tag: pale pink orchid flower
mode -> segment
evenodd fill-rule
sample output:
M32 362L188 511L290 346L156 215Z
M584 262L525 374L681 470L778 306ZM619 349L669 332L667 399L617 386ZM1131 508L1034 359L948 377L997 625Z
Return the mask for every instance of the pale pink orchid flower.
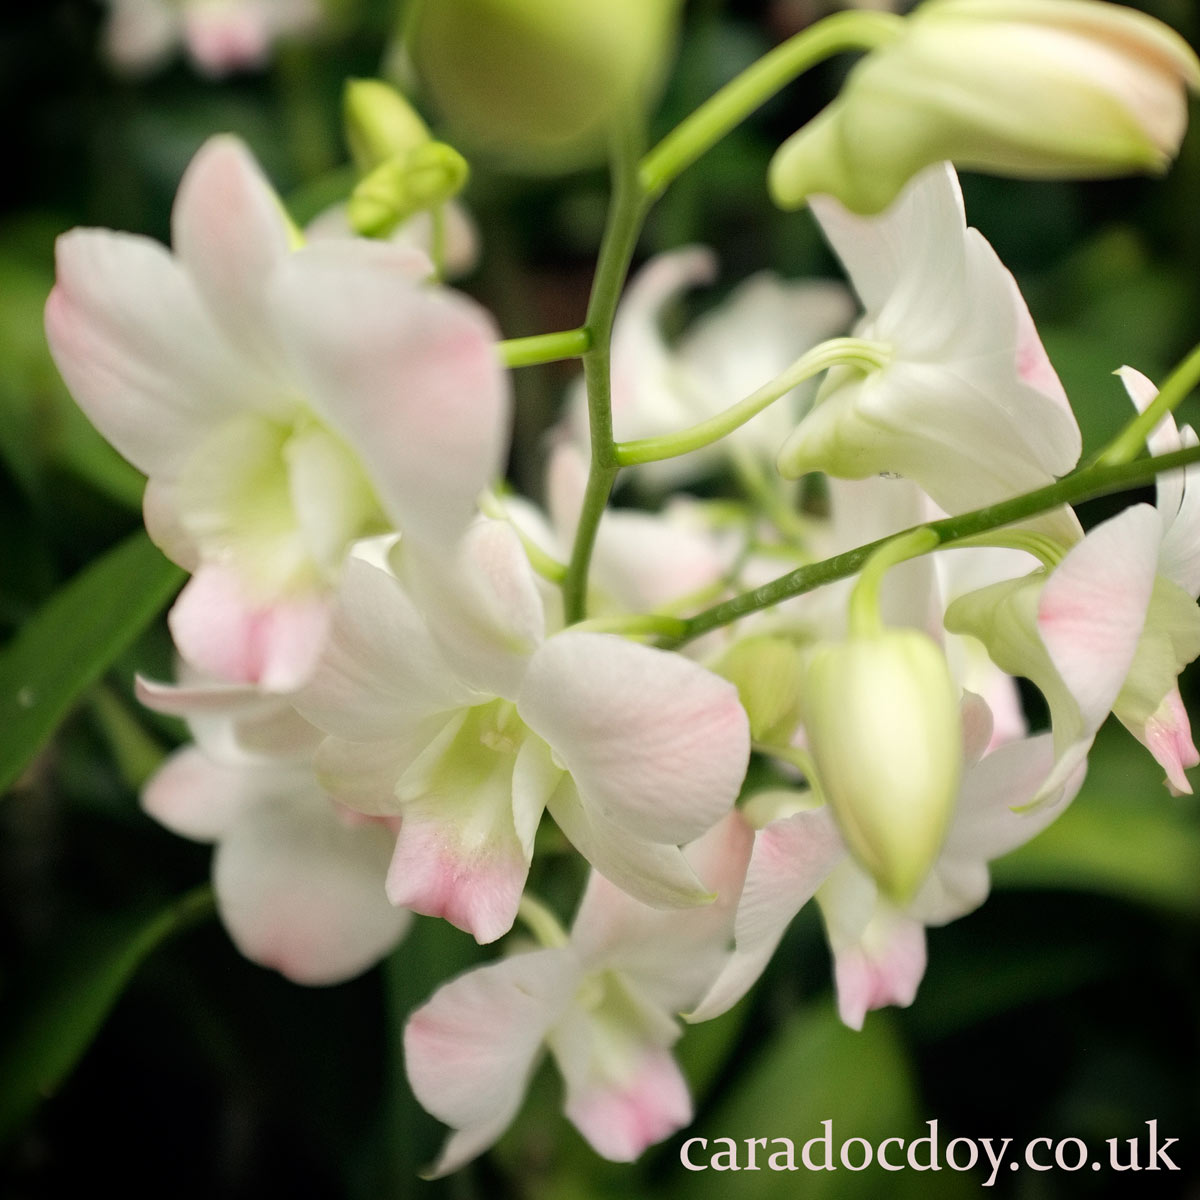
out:
M627 1163L692 1120L692 1106L686 1082L669 1049L682 1033L675 1016L704 993L727 955L734 910L750 854L751 831L737 813L731 813L686 851L693 869L718 896L714 903L701 909L661 911L635 901L593 872L569 936L560 933L547 948L521 953L471 971L446 984L409 1019L404 1038L406 1069L418 1102L454 1130L429 1174L434 1178L453 1172L491 1146L514 1119L543 1050L548 1049L565 1081L565 1114L601 1156Z
M1135 653L1133 666L1113 707L1113 712L1167 771L1167 783L1175 793L1192 793L1184 769L1200 765L1200 756L1194 744L1189 719L1176 680L1183 667L1200 653L1200 612L1194 602L1200 594L1200 469L1194 466L1159 475L1156 481L1156 507L1162 524L1157 576L1143 633ZM1147 440L1152 454L1164 454L1197 445L1196 433L1189 427L1178 428L1169 413ZM1156 398L1158 389L1141 373L1127 366L1118 372L1135 406L1142 411Z
M310 681L294 698L299 711L329 735L316 753L317 775L336 800L365 814L402 818L387 886L392 902L447 919L485 943L502 936L513 924L532 858L534 836L544 809L592 866L642 901L661 906L705 904L710 896L677 848L710 828L734 804L749 756L749 727L734 687L686 658L608 634L568 629L548 637L542 599L518 535L505 520L481 520L469 530L452 557L430 560L403 541L390 554L403 583L380 563L356 556L347 564L326 649Z
M1086 764L1078 764L1052 804L1022 812L1041 786L1055 759L1049 735L1011 741L985 754L993 736L990 710L978 697L966 695L963 707L965 769L955 812L940 855L912 902L900 909L882 897L872 878L849 856L829 808L807 794L787 793L751 798L748 811L780 812L758 829L735 921L735 949L720 977L688 1019L701 1022L722 1014L743 998L765 968L793 917L814 895L820 904L833 959L839 1012L846 1025L859 1030L867 1012L888 1005L908 1006L914 999L926 966L925 927L945 925L982 905L990 889L988 863L1032 839L1062 813L1082 785Z
M765 271L740 283L720 305L695 321L676 344L669 343L662 329L665 312L688 289L714 282L717 272L716 255L706 247L690 246L659 255L644 266L633 279L618 309L612 339L612 405L614 433L619 441L671 434L711 417L770 382L816 344L846 329L853 318L853 302L843 285L830 281L789 282ZM770 463L795 422L798 406L805 389L801 386L713 446L678 457L629 469L634 478L662 490L708 474L732 453L749 455L755 462ZM574 442L585 450L589 444L586 396L581 382L571 397L567 424Z
M58 239L58 280L46 306L46 329L54 359L79 405L122 455L149 476L144 503L147 528L160 548L194 575L170 614L171 629L182 656L207 675L286 693L310 671L327 625L330 592L354 540L392 528L434 545L453 543L476 513L476 497L500 470L508 440L509 388L495 352L496 330L487 314L464 296L419 282L429 263L415 251L367 241L317 244L296 249L284 209L243 144L221 136L202 147L181 182L172 217L174 254L150 239L102 230L76 230Z
M148 782L141 797L144 810L167 829L189 839L214 845L212 877L219 916L235 945L246 958L304 985L332 985L364 972L392 950L408 930L412 914L390 904L383 889L395 835L387 822L366 820L340 809L318 786L310 761L321 736L283 701L244 689L197 684L168 688L139 681L139 694L150 706L187 717L195 742L175 751Z
M321 22L322 10L319 0L109 0L110 10L103 41L108 58L118 70L139 75L162 67L181 44L197 72L216 80L235 72L259 69L268 63L274 44L280 38L311 33Z
M1187 716L1171 702L1178 670L1200 652L1200 616L1190 595L1158 573L1165 523L1154 507L1140 503L1092 529L1054 565L958 597L946 612L946 629L980 639L994 662L1007 673L1027 677L1041 690L1049 705L1056 762L1032 803L1052 803L1057 791L1085 760L1102 722L1124 702L1149 717L1156 709L1145 705L1148 691L1155 691L1154 704L1163 703L1158 718L1171 727L1171 734L1158 739L1147 726L1147 743L1167 768L1176 787L1188 787L1181 770L1189 755L1178 733Z
M865 310L854 335L879 345L889 360L877 370L837 367L827 374L813 407L795 427L779 455L779 470L790 479L815 470L849 480L896 473L917 483L945 512L958 513L1044 486L1074 467L1081 450L1080 431L1014 280L980 232L967 226L958 178L949 164L938 164L918 174L891 208L877 218L856 217L830 197L813 197L812 208L827 239L845 267Z

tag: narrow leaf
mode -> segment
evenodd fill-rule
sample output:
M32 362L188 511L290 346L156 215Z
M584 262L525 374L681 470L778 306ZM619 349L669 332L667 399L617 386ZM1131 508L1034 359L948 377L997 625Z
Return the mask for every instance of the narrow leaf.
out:
M76 700L89 688L155 617L181 583L184 573L162 555L143 532L134 534L84 570L52 597L0 654L0 793L8 789L46 742Z

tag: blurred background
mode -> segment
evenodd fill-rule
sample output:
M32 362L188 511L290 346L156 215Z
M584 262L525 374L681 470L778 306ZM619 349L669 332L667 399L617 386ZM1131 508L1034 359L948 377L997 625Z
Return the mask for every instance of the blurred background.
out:
M417 1180L441 1138L405 1087L398 1038L403 1017L447 976L484 955L468 936L426 918L384 966L342 987L306 991L238 957L203 894L210 852L165 832L139 811L137 789L184 731L130 699L134 672L168 678L171 652L161 617L175 577L124 570L107 582L107 603L146 613L0 805L0 1197L61 1197L111 1185L127 1197L602 1197L973 1196L985 1174L687 1174L678 1165L680 1134L630 1168L601 1162L560 1114L557 1077L543 1069L518 1122L493 1153L447 1182ZM872 1014L859 1035L838 1025L818 916L803 912L756 992L726 1017L688 1032L678 1048L698 1103L694 1136L811 1138L832 1118L836 1138L918 1136L937 1118L942 1137L1081 1138L1091 1146L1140 1135L1154 1118L1183 1171L1152 1176L1015 1172L995 1181L994 1196L1200 1195L1200 810L1192 798L1169 798L1151 758L1118 726L1103 730L1081 797L1047 834L995 866L996 892L979 912L929 936L930 968L913 1008ZM44 0L0 18L0 78L7 161L0 201L0 639L7 647L61 586L140 527L141 478L96 436L66 396L44 346L40 311L53 280L53 237L79 223L167 237L170 202L186 162L211 133L234 130L250 144L302 223L345 195L353 181L341 132L341 87L350 76L409 75L397 34L405 15L395 0L336 0L302 33L282 35L260 65L216 78L175 46L138 66L113 62L105 6L86 0ZM1200 298L1200 138L1194 131L1167 180L1033 185L966 175L967 212L1017 276L1084 429L1086 454L1124 423L1127 402L1111 371L1125 362L1160 380L1197 338ZM460 284L491 308L509 338L581 323L606 208L607 177L586 155L556 170L491 154L470 152L473 174L465 199L481 233L482 256ZM681 177L652 214L638 257L697 241L717 248L722 283L673 315L680 323L765 266L789 278L838 274L807 213L781 214L769 204L763 180L772 149L831 97L848 63L841 58L796 83ZM651 126L661 134L757 56L819 14L819 0L690 0ZM559 366L520 371L512 481L537 496L546 427L556 418L573 369ZM1141 6L1200 43L1200 16L1192 0L1148 0ZM73 670L71 645L29 647L49 680ZM578 878L540 880L541 889L569 917ZM0 723L19 722L30 699L9 686L0 696ZM1200 674L1183 680L1191 711L1200 713ZM1101 502L1082 513L1088 524L1114 510Z

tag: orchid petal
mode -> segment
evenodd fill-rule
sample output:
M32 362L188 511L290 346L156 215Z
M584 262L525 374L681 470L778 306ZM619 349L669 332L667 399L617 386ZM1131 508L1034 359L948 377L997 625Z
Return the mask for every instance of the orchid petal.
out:
M246 595L240 580L223 566L209 565L196 572L169 613L168 622L180 654L204 673L234 683L253 683L269 691L281 693L293 691L302 685L315 666L325 640L330 616L328 599L317 593L302 594L271 604L256 603Z
M404 1032L404 1056L410 1085L421 1106L457 1131L430 1174L435 1177L452 1172L497 1139L516 1114L537 1061L543 1038L568 1004L579 979L577 962L569 951L557 949L519 955L476 969L444 985L409 1019Z
M410 280L407 255L345 256L332 246L318 246L297 253L281 266L272 296L286 348L303 375L308 399L319 416L355 449L388 516L405 534L440 546L460 536L476 511L476 497L502 470L510 417L509 385L495 352L496 331L489 317L469 299L448 291L424 289Z
M46 306L46 330L51 352L69 390L89 418L122 455L146 474L172 475L189 456L198 440L224 418L236 412L254 390L254 373L233 353L205 310L191 280L163 247L145 238L99 230L77 230L62 236L56 245L57 281Z
M676 1013L694 1006L711 985L726 958L738 902L754 842L753 833L744 818L735 810L684 851L689 863L717 898L711 905L683 910L652 908L635 900L598 873L592 874L572 928L571 943L591 969L615 969L636 985L639 995L664 1012Z
M773 821L756 834L752 854L738 907L735 926L735 949L721 974L688 1018L692 1022L708 1021L733 1007L759 978L793 917L799 912L846 853L828 807L820 807Z
M339 738L354 742L385 740L407 744L434 714L451 712L478 698L458 682L405 589L392 574L357 555L345 564L324 649L306 686L294 698L299 709L316 725Z
M530 655L542 640L545 624L544 606L533 570L516 531L504 520L480 520L467 529L450 560L444 552L434 554L401 541L391 557L395 568L424 614L425 620L448 662L462 679L481 692L515 699Z
M211 138L193 158L180 183L172 215L172 239L175 252L204 297L209 310L221 324L222 332L257 364L278 375L282 356L267 305L268 281L288 257L292 239L283 205L242 141L228 135Z
M340 819L332 803L311 786L258 805L236 822L220 843L214 865L214 883L220 915L240 951L254 961L277 970L296 982L317 985L336 983L359 974L384 956L405 932L411 916L389 905L382 889L391 847L391 833L378 823L353 826Z
M734 686L685 658L609 635L567 631L548 640L532 657L517 705L523 720L548 743L574 780L585 805L637 838L676 845L696 838L730 809L742 782L749 753L749 726Z
M639 841L611 822L592 806L584 806L572 778L565 776L547 802L547 809L566 837L594 868L631 896L652 907L678 908L711 903L713 896L689 865L678 846Z
M145 785L141 800L143 809L160 824L175 834L200 842L214 842L223 837L244 810L261 798L255 773L244 768L216 762L196 746L184 746L170 756Z

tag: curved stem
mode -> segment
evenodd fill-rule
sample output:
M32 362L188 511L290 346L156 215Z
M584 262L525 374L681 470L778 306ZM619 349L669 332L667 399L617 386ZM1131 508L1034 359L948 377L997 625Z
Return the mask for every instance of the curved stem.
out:
M849 603L849 623L851 635L857 637L879 636L884 631L880 607L880 594L886 572L898 564L936 549L941 544L938 535L929 527L922 527L890 538L868 558L852 591Z
M637 183L637 158L640 148L640 134L627 127L620 131L612 152L613 197L589 303L585 327L589 337L589 347L583 358L588 404L591 451L590 472L571 557L563 584L564 612L567 625L580 621L586 613L587 577L596 534L619 470L613 438L611 408L611 335L616 308L650 202Z
M891 347L854 338L836 338L820 344L804 355L785 371L756 391L722 412L679 432L616 444L616 460L622 467L659 461L699 450L720 440L753 418L804 381L835 365L861 366L866 369L876 369L885 365L891 355Z
M498 343L498 351L505 367L514 368L538 365L582 357L591 348L591 340L586 327L571 330L506 340Z
M1093 466L1027 495L913 528L933 532L938 547L996 529L1066 505L1070 505L1150 483L1158 474L1200 462L1200 445L1171 453L1123 464ZM859 572L874 553L898 536L893 535L810 565L806 565L759 588L753 589L693 616L685 622L686 629L681 637L663 640L663 646L675 647L750 614Z
M835 14L793 36L746 69L688 117L645 156L639 170L641 186L648 195L658 196L678 175L788 83L820 61L844 51L872 49L896 39L903 26L903 18L884 12L853 11Z
M1200 346L1197 346L1175 369L1167 379L1154 401L1142 412L1136 415L1107 447L1100 452L1095 461L1099 465L1113 465L1128 462L1140 454L1147 440L1164 417L1173 412L1200 382Z

